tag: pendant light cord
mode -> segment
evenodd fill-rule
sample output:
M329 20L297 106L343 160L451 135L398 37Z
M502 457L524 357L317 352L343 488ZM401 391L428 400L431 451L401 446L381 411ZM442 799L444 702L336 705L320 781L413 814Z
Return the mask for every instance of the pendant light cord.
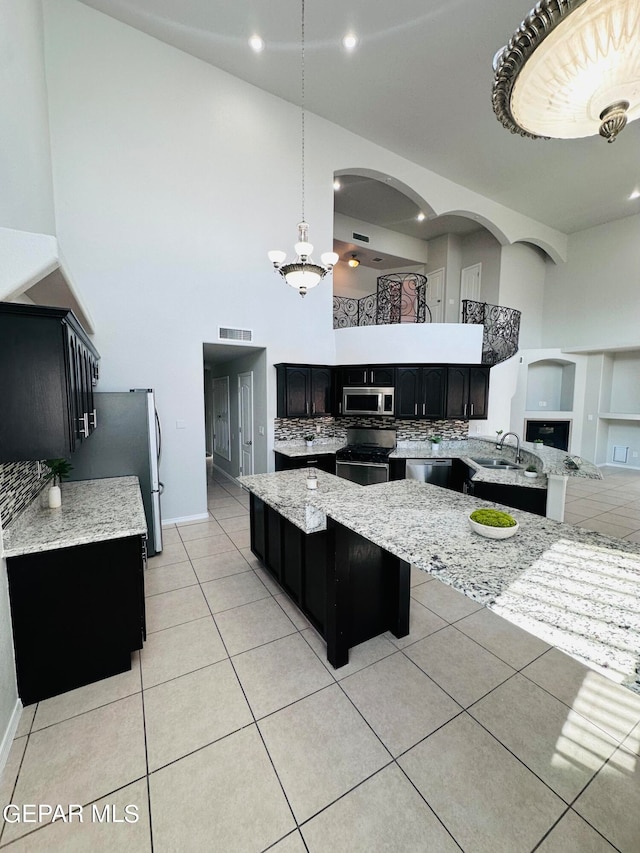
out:
M306 221L305 218L305 0L301 0L302 9L301 22L301 146L302 194L302 222Z

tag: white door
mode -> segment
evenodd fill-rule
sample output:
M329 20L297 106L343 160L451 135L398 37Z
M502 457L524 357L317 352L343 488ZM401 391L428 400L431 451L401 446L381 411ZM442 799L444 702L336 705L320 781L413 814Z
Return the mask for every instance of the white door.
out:
M214 428L213 451L227 460L231 460L229 417L229 377L213 378L213 418Z
M481 270L482 264L480 263L462 269L461 274L460 301L461 300L460 311L460 315L462 319L462 301L465 300L481 301L480 297L481 293Z
M253 475L253 376L252 371L238 375L239 424L240 460L240 475Z
M426 298L426 304L431 313L431 322L436 323L442 323L444 319L443 313L444 299L445 269L440 267L440 269L427 273Z

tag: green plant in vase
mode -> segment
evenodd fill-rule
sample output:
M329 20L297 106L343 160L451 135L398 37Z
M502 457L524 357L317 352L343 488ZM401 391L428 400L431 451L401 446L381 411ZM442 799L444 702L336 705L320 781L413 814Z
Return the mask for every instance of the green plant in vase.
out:
M45 466L49 469L43 479L52 483L48 493L48 504L50 508L57 508L61 506L61 494L60 485L64 479L68 479L73 468L67 459L63 458L44 460Z

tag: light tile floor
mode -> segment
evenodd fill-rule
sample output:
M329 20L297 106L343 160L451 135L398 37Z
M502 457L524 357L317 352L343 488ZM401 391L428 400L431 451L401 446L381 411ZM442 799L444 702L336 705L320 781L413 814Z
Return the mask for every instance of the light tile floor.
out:
M565 503L565 521L587 529L636 542L640 542L640 471L610 466L602 469L603 480L594 480L579 478L569 478Z
M400 641L388 634L353 648L348 666L335 671L326 663L324 643L254 558L248 546L248 496L228 480L214 479L209 486L210 520L166 529L164 552L150 561L146 577L149 638L129 672L25 708L0 786L0 803L82 806L71 821L2 824L0 847L14 853L179 851L303 853L453 851L587 853L640 851L640 698L421 572L412 572L412 635ZM573 521L594 520L638 531L639 480L612 470L596 492L592 484L572 484L567 500ZM136 806L138 822L125 821L126 807Z

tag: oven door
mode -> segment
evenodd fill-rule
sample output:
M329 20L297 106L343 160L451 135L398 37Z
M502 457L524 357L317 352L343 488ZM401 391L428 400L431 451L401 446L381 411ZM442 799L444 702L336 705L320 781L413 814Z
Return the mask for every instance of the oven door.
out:
M344 462L338 461L336 464L336 475L362 485L368 485L386 482L389 480L389 468L388 464L378 463L356 462Z

